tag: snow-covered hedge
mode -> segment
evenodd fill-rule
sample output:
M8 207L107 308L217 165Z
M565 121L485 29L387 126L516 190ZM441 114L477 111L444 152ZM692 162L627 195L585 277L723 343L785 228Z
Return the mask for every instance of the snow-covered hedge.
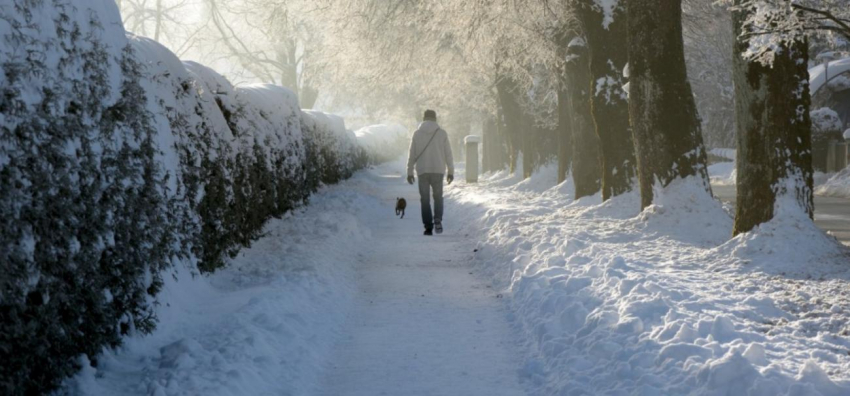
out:
M310 184L314 185L318 182L329 184L338 182L351 176L353 171L366 165L367 161L365 151L360 146L354 133L346 129L344 119L338 116L314 111L303 111L302 128L307 138L308 155L311 160L307 162L312 166L308 171L316 174L310 178Z
M181 212L169 210L173 199L158 150L157 125L143 103L142 69L128 44L115 3L110 0L53 0L39 1L15 0L0 5L0 208L0 354L0 394L37 394L53 387L64 376L76 371L76 358L83 353L95 357L104 346L118 345L122 335L136 329L147 332L156 324L151 299L161 285L160 271L188 254L183 238Z
M103 347L119 345L122 336L133 331L150 332L156 324L155 297L162 283L162 272L178 264L210 272L258 236L266 221L303 203L321 182L332 183L350 175L363 162L340 118L301 111L294 93L274 85L235 88L219 74L198 64L185 64L167 49L151 40L126 35L113 0L13 0L0 6L0 220L0 355L0 394L41 394L78 369L78 356L86 354L94 363Z
M364 127L356 131L355 134L360 145L365 150L369 163L373 164L385 162L393 160L406 153L409 146L409 134L406 128L400 125L388 125L381 124Z

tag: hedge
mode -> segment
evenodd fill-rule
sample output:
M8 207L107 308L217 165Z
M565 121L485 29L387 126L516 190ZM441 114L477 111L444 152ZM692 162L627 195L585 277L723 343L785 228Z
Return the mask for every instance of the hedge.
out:
M102 348L118 346L125 334L151 332L156 326L156 296L167 270L181 264L205 273L225 266L228 257L258 238L265 222L303 204L318 185L339 182L364 165L362 152L340 118L322 113L300 111L296 96L287 89L267 85L234 88L226 79L202 65L182 62L162 45L147 39L125 35L113 0L11 0L11 6L0 7L0 275L0 389L0 394L30 394L48 391L79 369L78 357L85 353L94 364Z

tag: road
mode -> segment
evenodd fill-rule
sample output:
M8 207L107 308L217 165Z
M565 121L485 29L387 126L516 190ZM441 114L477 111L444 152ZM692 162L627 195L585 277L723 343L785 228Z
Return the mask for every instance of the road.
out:
M819 196L814 196L815 210L815 224L822 229L832 234L842 243L846 245L850 245L850 200L842 198ZM728 202L734 205L736 194L735 186L726 186L712 185L713 194L723 201Z

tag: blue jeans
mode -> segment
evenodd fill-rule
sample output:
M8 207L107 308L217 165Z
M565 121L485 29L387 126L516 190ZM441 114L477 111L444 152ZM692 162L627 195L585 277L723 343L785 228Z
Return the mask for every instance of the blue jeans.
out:
M429 229L433 228L433 221L441 222L443 214L443 174L432 173L418 174L418 184L420 196L422 220L425 228ZM433 216L432 215L430 200L430 196L433 191L434 211Z

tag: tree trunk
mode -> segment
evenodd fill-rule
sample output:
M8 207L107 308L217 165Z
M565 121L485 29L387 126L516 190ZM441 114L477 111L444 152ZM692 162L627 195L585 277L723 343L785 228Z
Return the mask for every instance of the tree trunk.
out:
M775 57L772 67L745 60L741 55L750 45L746 40L738 40L734 48L734 75L738 147L737 152L737 201L733 235L748 232L756 226L773 218L777 198L788 194L811 219L813 215L813 189L811 147L811 120L809 116L810 98L807 65L808 56L807 43L798 41L781 47ZM745 12L733 12L733 24L736 34L740 31L742 22L746 17Z
M572 161L572 116L569 90L566 86L562 86L558 92L558 125L557 129L558 143L558 170L557 181L559 184L566 180L569 174Z
M511 174L515 174L519 155L521 151L523 141L522 137L523 133L523 116L521 106L517 100L515 91L517 90L516 83L507 77L500 77L496 85L505 126L506 126L505 135L509 150L509 161Z
M629 0L628 5L629 107L636 152L642 209L653 203L653 188L657 182L663 189L676 179L694 176L707 193L711 194L705 149L702 138L701 125L686 70L681 20L681 0Z
M488 116L485 121L483 132L483 172L490 172L503 170L507 164L507 156L499 125L498 118Z
M319 95L319 91L311 85L306 84L301 87L301 91L299 97L300 103L303 109L313 109L317 100Z
M520 114L522 122L521 133L523 165L523 178L526 179L532 175L538 163L537 158L539 155L536 145L537 139L539 135L537 128L535 128L531 119L530 115L521 110Z
M568 47L567 57L568 61L565 66L566 83L570 90L569 102L571 106L572 154L572 173L575 189L575 199L593 195L600 191L602 171L600 144L594 128L591 110L590 94L589 89L591 80L588 66L589 58L586 44L583 39L578 38L571 41Z
M163 13L162 0L156 0L156 8L154 34L154 41L160 42L161 31L163 22Z
M492 164L493 162L491 158L494 154L492 145L493 146L495 138L495 123L491 117L486 117L482 126L482 140L481 144L482 150L482 154L481 161L482 165L481 169L482 173L486 173L492 171Z
M623 82L622 71L628 60L626 12L622 1L617 1L607 17L595 0L580 0L578 7L578 16L589 47L589 56L591 78L590 89L592 111L596 132L599 138L602 157L602 196L604 200L632 190L635 176L635 152L629 124L628 104L626 94L622 88Z

